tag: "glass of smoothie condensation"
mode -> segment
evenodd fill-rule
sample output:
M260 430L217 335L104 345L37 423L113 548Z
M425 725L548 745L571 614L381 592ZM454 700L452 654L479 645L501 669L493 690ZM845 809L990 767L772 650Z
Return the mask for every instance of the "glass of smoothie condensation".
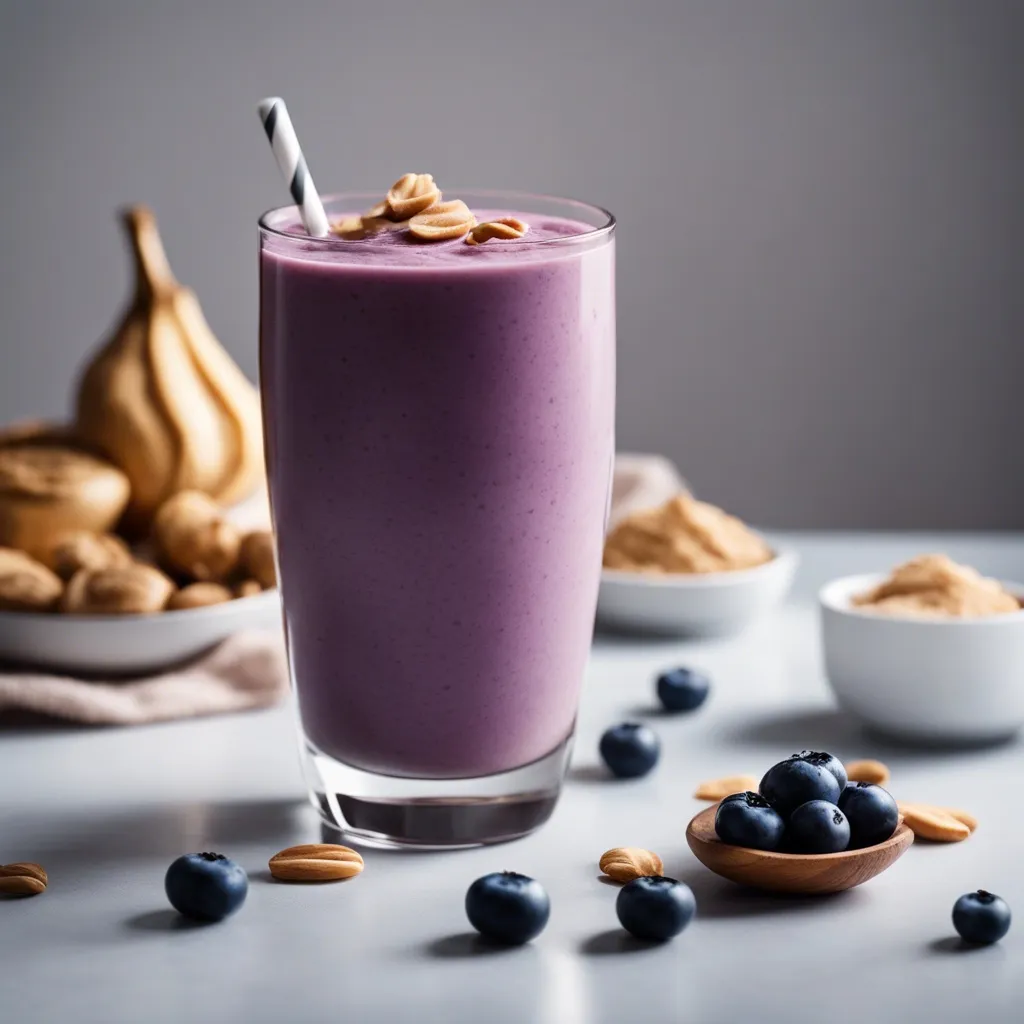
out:
M614 457L615 353L614 217L600 208L554 197L466 190L445 197L465 200L480 221L513 214L531 225L524 238L469 246L462 240L417 244L403 231L356 240L310 238L292 206L270 211L260 221L261 376L269 478L291 671L298 704L304 767L310 793L325 822L364 843L432 848L475 845L520 837L544 823L556 804L567 766L594 619ZM373 207L380 195L348 193L325 200L330 221Z

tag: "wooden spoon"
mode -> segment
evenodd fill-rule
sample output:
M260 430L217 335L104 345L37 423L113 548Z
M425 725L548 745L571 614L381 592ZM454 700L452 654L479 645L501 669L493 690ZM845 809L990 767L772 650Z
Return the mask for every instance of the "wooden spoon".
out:
M791 854L750 849L723 843L714 832L717 804L695 815L686 829L687 842L698 860L712 871L737 883L758 889L812 895L834 893L854 887L876 876L893 864L914 842L913 832L900 820L895 833L884 842L871 847L828 854Z

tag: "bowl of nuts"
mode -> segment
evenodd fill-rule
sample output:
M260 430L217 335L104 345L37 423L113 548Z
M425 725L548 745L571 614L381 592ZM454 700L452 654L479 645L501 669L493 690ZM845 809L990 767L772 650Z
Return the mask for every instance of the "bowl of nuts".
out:
M139 675L192 659L239 630L278 628L281 616L272 533L255 525L252 507L222 508L205 494L183 490L161 505L145 535L128 538L114 532L79 529L61 530L51 538L39 538L28 551L0 544L0 661L77 674Z

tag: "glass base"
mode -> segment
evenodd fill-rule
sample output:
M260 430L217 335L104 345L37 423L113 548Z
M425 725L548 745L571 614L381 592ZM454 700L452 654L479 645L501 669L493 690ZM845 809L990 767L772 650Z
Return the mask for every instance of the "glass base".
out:
M545 757L514 770L478 778L433 780L380 775L353 767L322 753L305 739L303 743L303 766L312 801L326 826L359 843L386 848L453 849L499 843L519 838L535 830L549 818L556 805L569 760L573 735Z

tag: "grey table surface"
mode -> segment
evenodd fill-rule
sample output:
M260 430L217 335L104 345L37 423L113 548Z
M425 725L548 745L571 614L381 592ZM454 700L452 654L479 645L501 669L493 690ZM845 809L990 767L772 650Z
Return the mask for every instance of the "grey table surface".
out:
M1024 579L1024 536L789 535L804 561L789 604L736 639L699 644L596 638L583 694L575 758L562 800L551 821L535 835L505 846L450 853L366 852L365 874L348 883L307 888L275 884L266 873L267 857L288 844L319 839L316 817L303 799L290 708L137 730L0 729L0 861L37 860L49 870L51 885L42 897L0 903L0 1020L7 1024L46 1022L489 1022L788 1022L1020 1020L1024 1011L1024 919L998 947L964 952L953 940L949 913L956 896L982 886L1000 893L1024 916L1021 803L1012 792L1024 785L1021 744L960 753L895 749L868 737L834 709L820 666L814 592L828 577L879 568L925 549L941 549L1003 578ZM888 873L849 893L819 900L773 897L743 891L703 870L686 848L684 824L702 806L690 797L696 781L739 771L759 772L781 756L808 745L846 756L881 756L892 766L897 796L967 806L983 823L969 842L948 846L915 845ZM598 881L597 855L615 845L640 845L660 852L669 872L693 886L699 917L675 942L652 948L635 945L616 926L613 887ZM549 927L532 945L507 951L485 950L470 936L462 905L465 888L476 876L501 868L522 871L543 880L554 905ZM229 853L251 873L250 898L237 916L218 926L184 928L163 900L162 879L167 864L181 852L212 848ZM663 759L651 777L631 783L610 782L599 769L595 745L602 729L619 718L649 717L663 740ZM713 698L693 716L659 717L653 708L652 675L679 662L705 668L714 678Z

